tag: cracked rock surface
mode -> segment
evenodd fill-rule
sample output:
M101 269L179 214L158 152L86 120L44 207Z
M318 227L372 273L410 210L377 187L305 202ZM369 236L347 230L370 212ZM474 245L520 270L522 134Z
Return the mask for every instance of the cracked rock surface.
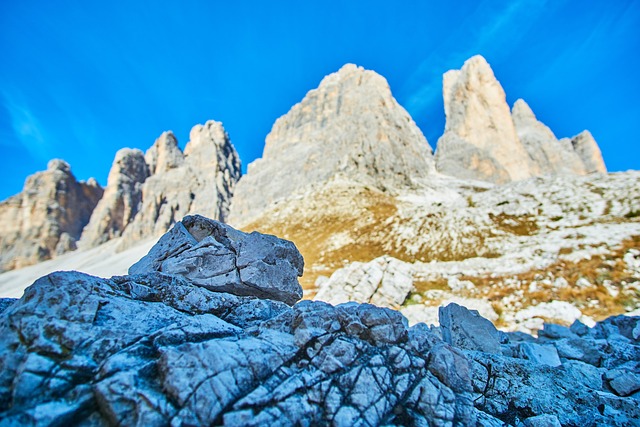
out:
M130 274L149 273L155 271L184 276L195 284L211 290L229 292L236 295L255 296L279 300L291 305L302 298L302 289L297 278L302 275L304 262L302 257L293 243L276 237L255 232L249 234L236 230L225 224L197 215L185 217L160 239L147 255L129 269Z
M192 253L208 240L203 267L227 269L229 251L236 255L236 266L250 259L285 271L280 262L293 262L286 242L271 236L247 235L220 223L196 216L186 218L162 239L149 255L133 267L130 275L103 279L76 272L55 272L36 281L19 300L0 299L0 426L47 425L132 426L226 425L230 426L297 425L375 426L382 425L456 426L549 425L637 425L640 420L639 404L640 344L637 333L640 317L617 316L590 327L577 323L570 328L547 324L537 338L526 334L498 332L488 320L455 304L440 309L442 328L418 324L410 328L405 317L396 310L351 302L335 305L317 301L302 301L292 306L262 291L237 295L197 282L203 277L178 269L200 259ZM256 267L255 285L265 286L282 279ZM491 348L485 348L478 338L490 336Z

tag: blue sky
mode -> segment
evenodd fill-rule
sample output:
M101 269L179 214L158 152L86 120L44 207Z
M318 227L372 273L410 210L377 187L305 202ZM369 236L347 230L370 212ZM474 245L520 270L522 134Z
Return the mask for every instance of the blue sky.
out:
M599 143L610 171L640 169L640 146L636 139L640 118L640 1L536 1L276 1L115 1L111 2L7 0L0 2L0 171L0 200L20 191L27 175L45 168L49 158L65 158L79 180L93 176L104 186L115 152L122 147L148 148L163 130L173 130L184 148L191 126L212 119L222 121L245 165L262 154L265 138L273 123L325 76L349 61L385 75L397 100L408 110L434 148L444 126L440 76L449 69L458 67L473 54L485 55L505 90L510 104L521 96L558 137L571 136L589 128Z

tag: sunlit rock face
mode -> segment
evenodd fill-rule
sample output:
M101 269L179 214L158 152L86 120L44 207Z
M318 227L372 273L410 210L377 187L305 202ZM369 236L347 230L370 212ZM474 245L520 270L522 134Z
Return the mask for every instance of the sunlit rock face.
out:
M407 112L395 100L385 79L376 73L348 63L338 71L325 77L317 89L312 90L285 115L278 119L267 137L263 157L249 165L248 172L239 183L232 203L230 223L245 224L254 220L269 207L293 195L322 185L330 180L346 180L393 193L395 189L412 186L416 179L424 178L434 171L431 149L422 133Z
M23 267L49 259L76 248L76 243L93 210L103 193L102 189L93 178L86 182L78 182L72 173L69 165L62 160L55 159L50 161L46 171L39 172L27 178L22 192L0 203L0 271Z
M446 119L445 133L438 141L436 153L437 171L456 177L481 180L500 184L542 175L559 174L583 175L598 172L607 172L596 141L586 131L570 140L566 139L558 140L550 129L537 119L529 106L521 99L516 101L511 112L506 101L505 93L485 59L478 55L466 61L461 69L448 71L443 77L443 91Z
M592 135L589 131L585 130L571 139L571 143L575 151L580 157L584 165L586 173L606 173L607 171L600 149Z
M482 56L475 56L465 62L461 69L448 71L443 77L443 92L446 120L445 132L437 143L436 158L438 171L453 176L501 183L528 178L540 174L539 168L532 160L518 138L504 91L495 77L491 68Z
M93 247L120 236L120 248L125 249L144 239L160 236L185 215L199 213L215 219L226 220L235 185L241 175L241 167L238 155L221 123L209 120L205 125L197 125L191 130L190 139L182 153L172 132L164 132L144 155L138 150L123 149L116 156L104 197L96 209L82 237L81 246L85 248Z

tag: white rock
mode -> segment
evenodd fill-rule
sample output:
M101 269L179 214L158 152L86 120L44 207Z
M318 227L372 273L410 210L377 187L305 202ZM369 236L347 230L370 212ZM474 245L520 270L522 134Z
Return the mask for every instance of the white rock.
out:
M410 264L404 263L392 257L385 256L366 263L353 263L342 269L337 270L319 290L314 299L334 304L338 304L350 301L375 304L380 306L399 307L405 300L413 288L412 272Z
M338 176L358 183L393 192L398 188L410 187L415 179L426 177L434 171L431 149L422 133L410 116L395 100L385 79L376 73L348 63L337 72L325 77L317 89L309 91L301 102L292 107L288 113L277 120L266 140L263 156L249 165L247 175L242 178L236 190L231 209L230 222L239 225L248 223L255 219L268 207L273 204Z

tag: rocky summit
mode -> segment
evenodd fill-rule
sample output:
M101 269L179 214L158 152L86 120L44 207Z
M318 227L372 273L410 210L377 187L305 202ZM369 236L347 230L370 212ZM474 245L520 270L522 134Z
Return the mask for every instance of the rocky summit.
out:
M398 188L411 187L416 180L427 176L434 171L431 148L422 133L408 113L393 97L387 81L377 73L348 63L338 71L325 77L317 88L308 92L303 100L276 121L266 140L263 156L249 165L247 174L240 180L232 202L230 223L245 225L255 220L273 205L336 180L348 181L392 193Z
M520 98L510 111L504 91L486 60L479 54L466 61L461 69L448 71L443 77L443 93L446 117L445 132L438 141L436 153L437 168L439 172L456 177L502 183L550 174L572 174L583 175L596 172L605 173L606 169L599 149L595 141L587 131L571 139L557 140L552 131L537 119L529 106Z
M103 190L93 178L86 182L78 182L72 173L69 164L59 159L49 161L46 171L39 172L27 178L22 192L0 203L0 222L1 226L0 247L0 271L24 267L59 255L75 248L83 228L88 222L94 208L103 194Z
M82 235L80 246L90 248L117 237L121 237L119 246L125 249L144 239L160 236L187 214L198 213L222 220L226 218L234 188L241 175L240 160L221 123L209 120L205 125L197 125L191 130L190 139L182 153L172 132L164 132L144 154L139 150L123 149L118 152L111 169L105 195L96 208Z
M367 304L349 303L334 306L321 302L303 301L291 306L273 299L269 290L283 275L296 276L301 266L294 245L271 236L247 235L204 217L191 217L176 226L133 270L141 273L104 279L75 272L56 272L36 281L19 300L0 300L0 416L2 425L135 425L154 426L177 425L277 426L300 425L388 425L533 426L636 425L640 420L640 318L620 316L599 323L591 328L576 321L570 328L547 324L537 338L521 333L502 333L475 312L453 304L440 308L441 327L409 326L400 312ZM215 283L233 256L258 261L250 286L208 287L207 276ZM210 248L198 262L198 246ZM156 257L161 252L168 254L165 260Z

